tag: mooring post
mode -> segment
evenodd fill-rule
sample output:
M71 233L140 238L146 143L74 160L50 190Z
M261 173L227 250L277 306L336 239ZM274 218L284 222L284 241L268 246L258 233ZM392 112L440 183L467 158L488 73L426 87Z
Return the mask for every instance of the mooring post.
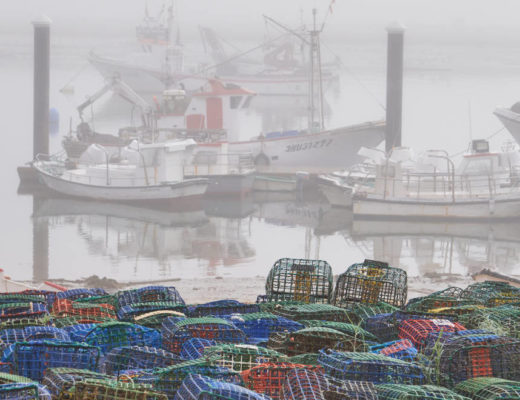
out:
M385 141L387 154L392 148L401 146L402 124L402 107L403 85L403 57L404 37L405 27L399 23L393 23L387 27L388 36L387 53L387 83L386 106L386 136Z
M45 217L40 217L36 216L40 207L40 203L45 200L43 197L35 193L33 196L33 214L32 218L33 230L33 281L38 282L46 281L49 277L49 219Z
M46 15L32 21L34 28L34 71L33 130L33 159L38 154L49 154L49 97L50 75L50 29L51 21Z

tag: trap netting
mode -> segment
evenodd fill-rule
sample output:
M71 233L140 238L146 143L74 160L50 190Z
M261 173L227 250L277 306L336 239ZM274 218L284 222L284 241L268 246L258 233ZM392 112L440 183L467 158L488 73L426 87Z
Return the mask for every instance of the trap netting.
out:
M49 326L53 325L53 320L49 314L42 314L32 317L27 317L8 319L0 319L0 330L7 329L17 329L26 327L31 326Z
M42 382L45 387L47 387L53 398L66 399L70 398L70 392L77 382L87 379L98 379L103 380L110 379L107 375L89 370L84 369L66 368L61 367L59 368L50 368L46 370Z
M240 372L264 363L274 361L284 361L288 358L284 355L274 350L252 345L240 344L224 344L215 346L204 348L203 357L212 365L228 368L229 370Z
M104 304L72 301L68 299L57 299L54 303L51 309L51 315L58 317L69 317L74 316L98 318L117 319L115 307L109 304Z
M455 387L455 391L458 393L474 400L496 400L501 399L512 400L516 400L520 399L520 382L498 378L488 377L480 377L467 380L460 383Z
M324 368L325 373L336 379L345 380L367 381L379 384L385 383L408 384L421 384L425 383L426 378L422 369L419 365L379 354L350 352L338 352L331 349L321 350L318 360L319 364Z
M28 378L21 376L8 373L0 373L0 388L4 389L4 391L0 390L0 399L34 399L36 398L46 400L51 400L51 395L46 387ZM17 387L9 387L9 385L20 385ZM34 397L30 397L31 393Z
M141 376L134 377L134 382L149 384L157 390L165 393L169 399L174 399L175 395L183 380L188 376L192 374L198 374L222 381L239 385L243 385L243 380L239 373L222 367L211 365L205 360L200 359L188 361L165 368L161 369L156 369L149 373L145 373Z
M54 301L61 299L68 299L73 301L75 300L94 297L105 296L109 294L102 288L88 288L90 289L82 288L78 288L76 289L71 289L66 291L58 292L49 296L48 297L48 302L49 306L53 305Z
M378 340L376 336L365 330L359 326L350 323L329 321L313 320L304 320L300 322L307 327L320 327L333 329L341 332L354 338L358 338L367 341L372 341L377 342Z
M500 335L509 336L517 338L520 338L520 308L508 305L493 308L479 309L469 314L460 317L459 320L465 324L468 328L477 329L485 329Z
M276 261L268 275L266 283L266 296L268 301L289 301L293 300L308 303L328 303L333 290L333 279L331 266L327 262L320 260L297 259L283 258Z
M191 338L200 338L212 340L217 342L242 343L246 343L246 336L243 331L237 328L230 322L221 318L208 317L183 319L170 317L165 320L162 326L161 331L163 343L163 348L177 354L181 351L182 345Z
M118 303L120 308L126 306L143 303L151 303L162 302L175 303L181 305L185 305L185 303L181 296L175 287L155 286L149 286L140 288L122 291L117 294Z
M409 319L401 322L399 329L399 339L407 339L411 341L417 349L421 350L426 344L426 339L430 333L439 332L453 332L467 330L464 326L456 322L452 322L448 320L440 319Z
M112 349L117 347L136 346L161 347L161 334L156 330L134 324L123 322L108 322L108 323L89 325L85 325L77 326L78 329L68 331L72 340L79 341L98 347L103 355Z
M75 400L163 400L167 400L166 394L155 390L149 385L143 385L139 384L122 382L113 380L86 379L76 383L70 390L68 399Z
M274 349L290 356L309 353L317 353L320 349L327 348L334 348L338 347L347 351L365 351L369 348L361 336L357 337L329 328L323 327L317 327L313 328L306 328L291 333L275 334L271 336L267 344L269 348Z
M248 342L254 344L267 341L272 333L287 332L292 332L304 328L304 325L295 321L269 313L257 312L258 313L242 314L235 314L227 317L236 327L244 332L248 338Z
M157 310L133 316L133 323L148 327L149 328L155 329L160 331L163 323L166 318L171 317L179 317L184 318L185 314L177 311L171 310Z
M13 303L8 303L0 304L0 321L5 320L25 318L40 318L48 314L47 306L45 302L21 302Z
M211 399L217 400L221 399L232 400L269 400L269 397L255 392L240 386L231 383L225 382L201 375L190 375L184 379L175 397L176 400L196 400L203 399L207 400Z
M4 361L12 362L14 373L39 381L42 379L44 371L48 368L63 367L96 370L98 367L98 363L100 355L99 348L82 343L40 340L28 342L18 342L8 348L4 353Z
M318 370L300 369L293 369L287 373L287 376L283 384L280 399L285 400L340 400L351 399L370 400L378 398L374 385L370 382L348 381L338 381Z
M308 320L320 320L327 321L348 322L348 316L345 310L341 308L328 304L278 304L270 308L269 312L295 321Z
M416 361L418 350L414 346L410 340L406 339L401 340L393 341L380 344L374 345L369 348L372 353L380 354L388 357L400 359L405 361L412 362Z
M158 368L162 368L179 363L183 361L179 356L162 349L151 347L128 346L114 348L108 352L104 358L103 367L104 372L110 375L118 375L121 371L137 369Z
M349 322L355 324L362 324L369 318L382 314L392 313L398 310L398 308L389 304L383 302L379 302L374 304L358 303L353 303L348 306L347 311L349 318Z
M294 356L288 358L288 361L292 363L308 365L318 365L318 358L319 354L317 353L304 353L306 354L301 354Z
M427 399L440 400L470 400L470 399L443 387L431 385L410 385L388 384L377 385L376 389L380 400L423 400Z
M135 303L129 305L121 306L118 311L117 315L120 320L129 321L135 321L143 315L147 315L153 312L158 312L171 311L176 313L176 315L185 315L186 309L185 305L183 304L172 301L159 301L155 302L151 302Z
M483 304L489 307L493 307L501 305L520 302L520 289L517 288L505 282L489 281L475 283L469 286L462 292L461 297L462 299L469 300Z
M206 339L196 338L192 338L183 343L179 356L185 360L194 360L199 358L203 356L204 350L205 348L217 345L216 341Z
M79 298L75 300L74 301L78 303L89 304L87 303L98 304L106 304L110 305L114 307L114 309L117 309L118 305L117 297L115 295L107 294L108 295L103 295L81 298Z
M429 311L433 314L441 314L448 315L452 316L458 320L461 320L461 317L465 315L470 314L476 311L486 309L486 307L482 305L478 304L470 304L466 305L462 305L450 307L444 307L432 309Z
M405 305L407 296L407 273L402 269L390 267L387 263L370 260L366 260L361 264L353 264L347 270L339 276L334 292L331 303L342 308L346 308L353 303L365 303L374 304L382 302L398 307L402 307Z
M267 395L273 399L279 399L281 395L281 391L287 375L291 371L295 369L308 369L314 371L322 371L321 366L297 364L284 362L272 362L268 363L264 363L242 372L242 376L246 387L256 392Z
M6 329L0 330L0 350L3 350L7 347L17 342L24 342L41 339L53 339L65 342L71 341L69 334L65 330L49 326L27 326L27 327L15 329Z
M67 317L54 317L52 320L54 325L58 328L66 329L70 327L78 325L95 324L101 324L115 321L111 318L99 317L89 316L91 317L81 316L69 316Z
M439 342L433 350L433 359L434 377L437 383L443 386L452 387L465 380L477 377L496 377L514 380L520 379L520 345L520 341L516 339L489 334L476 334L472 335L455 335Z
M233 314L239 314L256 313L260 311L260 308L258 304L247 304L239 302L235 300L220 300L203 304L191 306L188 309L188 315L191 317L196 317L211 316L218 317Z

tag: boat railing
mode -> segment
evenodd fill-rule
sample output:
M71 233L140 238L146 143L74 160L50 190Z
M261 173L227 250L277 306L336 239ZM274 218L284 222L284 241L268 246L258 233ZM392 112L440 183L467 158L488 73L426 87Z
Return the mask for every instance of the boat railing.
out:
M186 163L184 166L184 176L201 176L224 175L236 175L249 173L255 171L254 159L251 153L226 153L200 152L195 154L191 162Z

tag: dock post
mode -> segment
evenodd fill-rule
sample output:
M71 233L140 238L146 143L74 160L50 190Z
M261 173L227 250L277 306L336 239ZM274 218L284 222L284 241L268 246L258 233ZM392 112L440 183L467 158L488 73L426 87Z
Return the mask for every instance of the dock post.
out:
M404 37L405 27L399 23L394 23L387 27L388 36L387 53L387 82L386 105L386 128L385 147L387 154L392 148L401 146L402 124L402 107L403 85L403 57Z
M45 282L49 277L49 219L45 217L37 217L36 215L41 203L44 198L40 195L35 193L33 196L33 215L32 219L33 229L33 282Z
M33 112L33 159L38 154L49 154L49 98L50 76L50 29L51 21L46 15L32 21L34 28L34 89Z

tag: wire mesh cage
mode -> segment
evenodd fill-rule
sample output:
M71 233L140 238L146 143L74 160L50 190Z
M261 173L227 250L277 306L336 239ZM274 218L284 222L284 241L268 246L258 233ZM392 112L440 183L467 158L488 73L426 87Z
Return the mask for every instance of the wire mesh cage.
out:
M299 301L306 303L328 303L332 293L333 283L332 268L327 262L320 260L298 259L284 258L276 261L268 275L266 283L266 295L268 301L288 301L292 300Z
M458 393L474 400L496 400L500 399L515 400L520 399L520 382L508 380L500 378L486 377L480 377L467 380L460 383L455 387L455 391Z
M438 310L445 310L458 309L464 306L476 307L473 300L467 300L456 298L449 297L445 296L429 296L424 298L420 301L414 302L405 308L409 311L432 312L442 312Z
M194 360L199 358L203 356L205 348L217 345L216 341L206 339L196 338L192 338L183 343L179 356L185 360Z
M476 311L486 309L486 307L482 305L478 304L470 304L466 305L462 305L450 307L444 307L432 309L429 311L433 314L439 314L450 315L456 317L458 321L463 316L472 313Z
M28 327L13 329L6 329L0 330L0 351L17 342L22 342L40 339L53 339L66 342L71 340L69 335L65 330L49 326L26 326Z
M133 316L132 322L149 328L156 329L160 331L163 323L166 318L171 317L179 317L184 318L185 314L178 311L170 310L157 310Z
M51 400L51 396L46 387L28 378L21 376L8 373L0 373L0 387L4 387L4 392L0 391L0 399L35 399L35 398L47 400ZM16 390L11 388L7 385L20 385L20 388L24 386L28 389L30 385L36 390ZM33 398L29 396L33 394Z
M286 361L286 356L274 350L252 345L240 344L222 344L220 345L205 348L203 356L211 365L228 368L233 371L241 372L249 369L257 365L273 361Z
M191 317L213 316L218 317L233 314L239 314L256 313L260 312L260 307L256 304L247 304L239 302L235 300L220 300L189 307L188 315Z
M43 302L22 302L14 303L10 302L6 303L0 304L0 321L4 320L24 318L38 318L48 314L47 304Z
M335 400L356 399L369 400L378 398L374 385L370 382L348 381L339 381L325 375L322 371L316 370L311 370L307 369L294 369L288 372L284 383L283 384L280 398L284 400Z
M269 313L261 312L245 314L235 314L227 317L236 327L244 332L248 338L248 342L254 344L266 342L271 334L282 332L292 332L304 328L304 325L295 321Z
M243 331L237 328L230 322L224 319L211 317L193 318L181 319L169 317L163 323L161 330L163 344L163 348L177 354L181 351L183 343L192 338L200 338L213 340L217 342L242 343L246 343L246 336Z
M117 315L120 320L136 322L141 317L145 315L149 316L153 312L165 312L169 311L175 314L171 315L181 316L180 315L184 316L186 312L186 305L172 301L163 301L161 302L154 302L134 303L130 305L121 306L118 311Z
M439 344L435 357L436 361L434 365L436 382L443 386L452 387L460 382L477 377L496 377L514 380L520 379L520 371L518 367L520 363L520 341L516 339L494 335L475 335L453 336Z
M176 394L175 399L180 400L218 399L237 400L269 400L269 397L255 392L235 384L221 381L201 375L190 375L185 378Z
M44 371L48 368L62 367L97 370L99 358L100 355L99 348L82 343L39 340L28 342L17 342L9 348L13 352L4 352L5 361L12 362L15 373L38 381L42 379Z
M25 317L9 319L0 319L0 330L7 329L18 329L30 326L49 326L53 325L53 318L48 314L43 314L32 317Z
M115 307L109 304L104 304L72 301L68 299L57 299L54 303L51 309L52 316L63 317L75 316L114 319L117 319Z
M400 339L402 340L393 341L380 344L374 345L370 347L370 351L374 353L383 355L388 357L400 359L405 361L412 362L416 361L418 350L414 346L410 340L406 339Z
M110 375L118 375L121 371L133 369L162 368L179 363L183 361L179 356L162 349L153 347L127 346L114 348L108 352L104 358L103 367L104 372Z
M374 304L382 302L398 307L402 307L405 305L407 296L407 273L402 269L390 267L387 263L370 260L366 260L361 264L353 264L347 270L339 276L334 292L331 303L342 308L346 308L352 303L365 303Z
M73 301L80 303L107 304L108 304L112 306L116 309L117 309L118 305L117 297L115 295L111 294L106 294L108 295L103 295L81 298L79 298Z
M141 400L167 400L167 395L153 389L148 385L142 385L138 384L121 382L113 380L86 379L76 383L70 392L70 400L126 400L130 399Z
M104 289L100 288L78 288L76 289L71 289L66 291L58 292L52 294L47 296L47 301L49 306L52 306L55 300L62 299L68 299L73 301L80 299L93 297L104 296L109 295Z
M70 399L71 394L70 393L71 390L77 382L87 379L97 379L104 380L111 379L107 375L93 371L84 369L68 368L61 367L59 368L49 368L45 371L42 383L49 391L53 398L66 399Z
M156 330L144 327L139 325L119 321L100 324L76 326L80 329L74 330L68 330L72 340L79 341L98 347L103 355L112 349L117 347L136 346L161 347L161 334Z
M284 353L290 356L309 353L315 353L324 348L333 348L338 347L347 351L365 351L369 348L362 337L355 337L333 329L324 327L315 327L313 328L305 328L301 330L286 334L272 335L269 340L268 347Z
M417 364L412 363L378 354L370 353L338 352L331 349L321 350L318 361L328 375L334 378L342 380L347 380L366 381L380 384L385 383L408 384L424 384L426 379L425 375L421 367Z
M211 365L206 361L202 359L188 361L165 368L155 370L151 373L146 373L139 377L134 378L134 382L150 384L157 390L165 393L169 399L174 399L175 396L184 379L191 374L198 374L237 385L243 385L243 380L241 376L238 372L232 371L226 368Z
M485 329L501 335L509 336L517 338L520 338L520 307L506 305L493 308L478 309L473 312L460 317L461 322L462 322L470 328L479 329Z
M398 308L389 304L383 302L379 302L374 304L358 303L353 303L348 306L347 311L349 318L349 322L353 324L362 324L369 318L382 314L392 313L398 310Z
M35 383L11 383L7 384L0 384L0 400L18 400L51 399L51 396L40 396L38 385Z
M413 319L402 321L399 327L399 339L407 339L411 341L417 349L421 350L425 346L428 335L433 332L453 332L467 330L464 326L456 322L452 322L448 320L440 319Z
M517 288L505 282L489 281L475 283L469 286L461 293L461 299L469 300L483 304L490 307L493 307L506 304L516 303L520 301L520 289Z
M319 354L317 353L304 353L306 354L301 354L294 356L289 357L288 360L289 362L297 364L312 365L318 365L318 358Z
M110 322L114 322L114 319L110 318L89 316L90 317L82 316L71 316L67 317L56 317L52 318L53 325L57 327L57 328L66 329L70 327L78 325L95 324L101 324Z
M308 369L312 371L322 371L321 366L297 364L284 362L271 362L269 363L264 363L242 372L242 376L244 380L246 387L256 392L267 395L273 399L279 399L281 395L282 386L285 381L287 374L294 369Z
M181 296L175 287L157 286L148 286L140 288L122 291L117 294L119 307L143 303L152 303L161 302L175 303L181 305L185 305L185 303Z
M327 304L322 304L319 303L315 304L278 304L270 309L271 313L296 321L307 320L320 320L327 321L348 322L348 317L347 313L344 309Z
M30 302L43 303L47 304L47 296L43 293L16 292L14 293L0 293L0 304L11 303L19 303Z
M361 326L348 323L331 321L309 320L299 321L306 327L319 327L330 328L341 332L350 336L354 338L359 338L365 341L373 341L377 342L379 340L376 336L360 327Z
M426 399L443 400L471 400L468 398L458 394L446 388L432 385L412 385L390 384L377 385L376 389L380 400L422 400Z

